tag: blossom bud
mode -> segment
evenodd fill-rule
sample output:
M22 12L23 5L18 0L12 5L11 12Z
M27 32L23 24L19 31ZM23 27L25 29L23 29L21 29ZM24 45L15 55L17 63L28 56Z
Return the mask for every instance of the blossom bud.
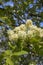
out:
M22 31L26 31L26 29L25 24L21 24L20 27L20 28Z
M32 25L32 22L29 18L26 22L26 26L27 28Z
M20 32L20 27L15 27L14 32L17 33L18 33L19 30Z

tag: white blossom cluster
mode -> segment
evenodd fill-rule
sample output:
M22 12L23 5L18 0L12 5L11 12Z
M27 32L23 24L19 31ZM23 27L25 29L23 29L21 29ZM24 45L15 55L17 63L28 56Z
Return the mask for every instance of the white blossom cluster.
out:
M31 20L29 19L28 19L25 24L21 24L20 26L16 27L14 27L16 28L12 30L8 30L7 33L9 37L9 40L12 40L17 41L19 39L26 40L26 38L31 38L37 36L41 37L42 39L43 35L43 29L39 28L38 27L33 25Z

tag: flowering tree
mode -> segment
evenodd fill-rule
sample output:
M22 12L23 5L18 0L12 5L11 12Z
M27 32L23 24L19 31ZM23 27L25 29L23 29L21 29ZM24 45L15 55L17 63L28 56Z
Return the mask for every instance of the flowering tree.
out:
M32 21L30 19L28 20L27 20L25 24L21 24L20 26L13 28L15 29L10 29L6 31L6 32L8 39L7 41L8 45L9 48L4 52L2 54L4 60L5 58L5 64L3 65L15 65L15 64L19 65L20 64L20 60L21 62L23 58L20 57L23 55L28 55L30 52L31 49L31 55L33 52L33 56L35 53L36 57L37 55L42 56L43 56L43 39L42 41L43 37L43 29L36 27L38 26L33 25ZM32 64L36 65L36 62L27 63L30 65ZM25 64L25 63L24 62L24 64Z
M40 61L43 61L43 0L0 0L0 65L34 65L38 64L39 65L39 63L43 63Z

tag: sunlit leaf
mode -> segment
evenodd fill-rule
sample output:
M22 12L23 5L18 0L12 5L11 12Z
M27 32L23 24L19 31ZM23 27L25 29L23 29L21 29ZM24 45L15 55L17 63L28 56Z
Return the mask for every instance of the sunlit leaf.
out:
M11 53L11 50L6 50L5 53L5 55L11 55L12 51Z
M12 55L18 56L28 54L28 52L26 51L21 51L17 52L13 52L15 53Z
M6 61L6 65L14 65L14 64L9 56L8 58L7 56Z

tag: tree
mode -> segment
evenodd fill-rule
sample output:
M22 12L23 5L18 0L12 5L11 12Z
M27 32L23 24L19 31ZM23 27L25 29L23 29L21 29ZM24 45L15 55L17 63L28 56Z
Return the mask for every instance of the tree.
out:
M43 57L43 37L40 38L40 36L36 35L35 39L33 36L30 40L30 37L28 42L28 38L26 38L25 43L23 39L22 41L21 38L19 40L17 34L15 33L14 35L14 38L13 35L14 32L17 32L16 31L17 27L20 31L19 26L20 26L22 30L24 30L26 22L27 19L31 19L33 22L33 24L37 26L37 27L35 28L40 27L42 28L43 28L43 26L41 27L41 25L39 24L43 23L43 6L41 0L35 0L37 1L33 0L32 1L30 0L0 0L0 47L1 51L0 52L1 52L0 57L0 65L9 65L7 64L11 65L15 65L13 64L18 65L22 65L20 64L26 65L30 64L31 65L33 63L34 65L39 62L37 61L38 62L34 62L34 57L38 57L36 56L40 57L38 58ZM26 35L25 32L21 31L23 32L19 32L19 34L22 34L18 36L22 37L23 36L23 38L22 39L26 37L24 36L23 35ZM39 28L37 29L39 30L38 33L36 31L34 34L40 34L39 33L40 32ZM33 33L32 30L29 35L31 34L32 31L32 35ZM11 37L8 35L12 34L12 36ZM13 40L12 37L15 39L16 41ZM33 61L31 57L31 55L33 57ZM42 30L42 34L43 36L43 32ZM36 26L33 27L34 29L35 27ZM15 31L13 32L12 32L13 30ZM9 33L6 32L10 31L9 32ZM18 43L17 40L17 38L18 39ZM9 39L10 37L10 41ZM28 62L25 62L26 61Z

